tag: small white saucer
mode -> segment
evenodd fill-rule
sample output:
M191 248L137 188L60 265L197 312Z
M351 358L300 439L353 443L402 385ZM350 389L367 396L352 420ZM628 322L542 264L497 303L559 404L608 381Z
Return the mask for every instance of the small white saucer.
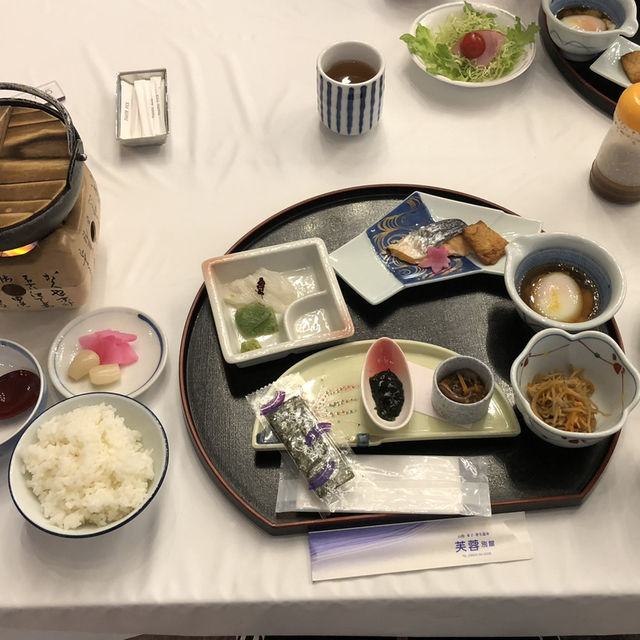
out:
M618 36L610 46L591 64L590 69L595 73L611 81L620 86L625 88L632 85L624 70L620 60L623 55L631 52L640 50L640 46L633 42L622 36Z
M71 397L79 394L98 391L107 391L135 397L148 389L159 376L165 365L167 357L167 343L163 330L147 315L134 309L122 307L108 307L77 317L65 326L56 337L51 347L48 358L48 372L53 385L64 397ZM121 379L114 384L99 387L92 385L87 377L78 381L72 380L67 374L68 367L81 347L78 341L81 336L108 329L135 334L138 338L130 344L138 356L138 361L121 367Z

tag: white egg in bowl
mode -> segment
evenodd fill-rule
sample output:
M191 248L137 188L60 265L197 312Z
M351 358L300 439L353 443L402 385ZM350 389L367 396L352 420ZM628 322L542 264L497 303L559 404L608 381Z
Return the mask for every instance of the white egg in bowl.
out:
M545 233L537 235L517 236L507 245L504 278L508 293L521 317L535 330L553 327L573 333L597 328L611 319L623 303L626 292L626 280L620 267L610 253L589 239L567 233Z
M361 394L365 412L374 424L384 430L397 430L407 425L413 415L414 407L414 398L413 387L407 360L400 346L391 338L383 337L373 343L366 354L361 376Z

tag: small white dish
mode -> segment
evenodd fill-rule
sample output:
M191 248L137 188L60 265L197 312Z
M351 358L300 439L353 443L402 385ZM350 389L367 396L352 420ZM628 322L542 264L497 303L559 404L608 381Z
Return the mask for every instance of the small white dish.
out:
M106 392L95 392L67 398L50 407L31 422L20 438L13 452L9 465L9 488L14 504L26 520L42 531L65 538L84 538L97 536L119 528L133 519L145 509L160 489L167 471L169 456L168 440L162 424L150 409L138 401L124 395ZM27 486L22 455L29 445L37 442L39 429L46 422L56 416L62 415L81 407L97 405L102 403L111 405L129 428L137 430L141 435L143 449L149 450L153 463L154 476L149 485L143 502L126 516L102 526L86 524L74 529L66 529L54 524L44 515L41 504L31 488Z
M410 231L433 222L450 218L458 218L469 224L482 220L508 241L521 234L540 234L541 222L510 214L493 208L470 204L415 191L394 209L366 230L330 254L330 261L337 273L356 291L371 304L376 305L386 300L405 288L451 279L476 273L490 273L500 275L504 273L505 261L504 256L494 265L484 265L473 255L452 259L452 267L437 274L421 267L403 262L388 253L385 247Z
M635 51L640 51L640 45L633 42L622 36L618 36L614 42L590 65L590 69L595 73L607 79L624 88L629 87L631 83L624 70L621 61L622 56Z
M224 255L203 261L202 270L222 353L226 362L242 367L272 360L294 352L300 352L322 344L333 343L353 335L354 326L335 274L330 264L327 250L323 240L316 238L308 239ZM293 287L298 297L288 304L282 312L276 312L278 328L275 333L254 338L261 344L258 349L241 352L243 338L236 324L235 317L239 305L232 305L224 300L229 297L228 287L231 283L256 273L260 268L282 275ZM270 284L263 281L263 292Z
M32 421L45 409L47 401L47 382L42 367L34 355L22 345L12 341L0 339L0 377L17 370L25 370L36 374L40 379L40 389L36 400L33 406L19 414L9 418L0 419L0 456L10 452L16 444L20 436Z
M146 314L131 308L121 307L107 307L79 316L67 324L55 338L50 349L48 360L48 369L52 384L65 398L89 392L104 391L135 397L147 390L157 379L165 366L167 357L167 343L164 333L156 322ZM93 386L88 377L75 381L68 376L67 372L71 362L81 347L78 341L80 337L106 329L135 334L138 338L130 344L138 356L138 360L131 364L121 366L121 379L114 384L102 387Z
M471 88L485 88L504 84L522 75L531 65L535 56L536 46L534 42L525 47L523 55L511 72L500 78L484 82L468 82L455 80L439 74L433 74L426 70L424 61L417 54L410 54L413 60L419 68L435 79L449 84ZM420 24L435 34L451 14L461 15L465 2L452 2L440 5L426 11L417 18L412 25L410 32L414 36L417 28ZM473 8L482 12L495 14L497 26L507 29L514 26L516 22L516 16L501 8L487 4L472 2Z
M365 411L370 420L377 426L384 430L394 431L406 426L413 415L414 409L414 402L413 385L407 360L400 346L393 340L386 336L375 341L368 350L363 365L360 384L362 400ZM373 396L370 381L372 377L387 370L391 371L399 380L402 386L403 398L403 403L399 413L393 420L384 419L379 413L379 409Z

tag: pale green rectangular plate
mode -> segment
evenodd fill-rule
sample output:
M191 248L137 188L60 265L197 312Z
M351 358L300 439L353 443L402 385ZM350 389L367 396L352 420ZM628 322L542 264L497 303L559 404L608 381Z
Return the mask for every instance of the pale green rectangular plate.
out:
M426 440L495 437L512 437L520 434L520 425L513 408L497 385L487 415L484 419L468 426L455 425L416 411L407 426L397 431L385 431L376 426L365 414L360 397L360 378L366 352L374 341L367 340L348 343L326 349L305 358L286 371L283 376L298 374L307 382L315 381L312 387L313 399L310 403L318 419L331 421L333 433L340 439L346 438L351 446L374 446L387 442L396 442ZM434 370L441 362L457 353L435 345L409 340L396 340L409 361ZM283 445L257 420L253 424L252 445L254 449L263 450L284 449Z

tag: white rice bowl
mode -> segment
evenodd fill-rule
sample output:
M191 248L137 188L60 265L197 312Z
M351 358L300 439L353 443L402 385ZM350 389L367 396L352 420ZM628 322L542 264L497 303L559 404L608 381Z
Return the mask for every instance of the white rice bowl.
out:
M111 393L91 393L67 399L45 411L22 436L11 459L9 471L9 486L14 502L25 518L40 528L58 535L73 537L84 537L103 533L124 524L144 508L155 494L164 478L168 461L168 450L165 432L157 419L144 405L131 398Z

